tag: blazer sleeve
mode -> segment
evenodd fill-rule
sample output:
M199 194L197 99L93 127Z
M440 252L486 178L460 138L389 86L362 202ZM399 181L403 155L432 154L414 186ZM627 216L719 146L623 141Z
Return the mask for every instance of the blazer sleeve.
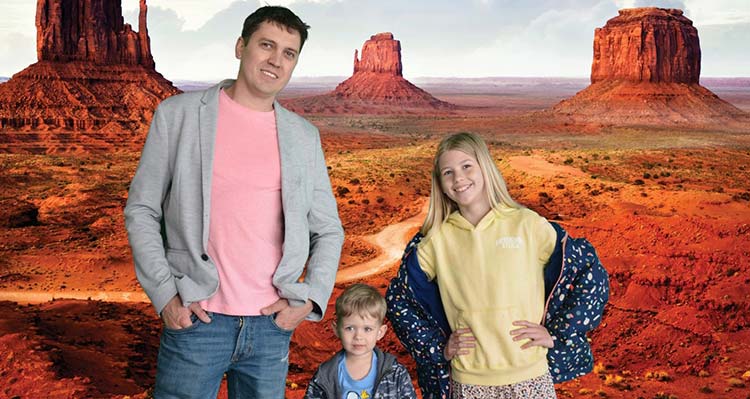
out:
M160 105L155 112L136 172L130 185L127 203L124 211L126 227L134 261L137 278L159 314L170 299L178 293L174 278L169 268L165 253L165 246L162 234L162 204L171 184L171 169L169 165L169 145L168 128L164 118L162 107Z
M338 214L337 205L333 195L319 135L316 128L315 158L313 170L313 196L310 210L307 216L310 236L310 255L305 282L309 288L309 298L318 306L311 318L319 320L323 317L334 284L344 238L344 233Z

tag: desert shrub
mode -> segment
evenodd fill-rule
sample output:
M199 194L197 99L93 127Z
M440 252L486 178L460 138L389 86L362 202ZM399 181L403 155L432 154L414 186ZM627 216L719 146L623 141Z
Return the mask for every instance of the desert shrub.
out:
M655 370L657 371L649 371L645 374L645 378L648 379L653 379L659 381L669 381L672 379L666 371Z
M732 377L734 378L728 378L727 382L731 387L740 388L744 387L745 386L743 381L741 379Z
M631 387L629 383L625 379L623 376L615 374L616 375L609 374L605 375L604 386L610 386L616 388L620 390L629 390Z
M571 158L568 158L564 160L564 164L569 165L573 163L575 161Z
M636 185L643 185L646 183L641 179L636 179L633 184Z
M344 186L338 186L336 189L337 194L339 197L343 197L351 191L346 187Z

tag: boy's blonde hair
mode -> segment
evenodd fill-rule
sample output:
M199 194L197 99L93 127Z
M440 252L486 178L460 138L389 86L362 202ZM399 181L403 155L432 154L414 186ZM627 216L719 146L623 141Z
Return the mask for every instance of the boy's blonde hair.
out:
M386 302L382 295L374 288L365 284L355 284L348 287L336 300L335 309L337 324L337 328L341 328L343 318L356 314L362 316L366 315L375 318L382 324L386 311Z
M458 210L458 205L445 194L441 184L441 176L439 166L439 157L447 151L456 150L466 153L476 159L483 176L485 191L492 209L502 205L506 207L519 209L524 207L510 197L505 181L494 162L487 146L481 137L472 133L457 133L443 139L440 143L433 161L433 167L431 181L430 203L427 216L420 230L423 236L428 237L432 231L436 231L452 212Z

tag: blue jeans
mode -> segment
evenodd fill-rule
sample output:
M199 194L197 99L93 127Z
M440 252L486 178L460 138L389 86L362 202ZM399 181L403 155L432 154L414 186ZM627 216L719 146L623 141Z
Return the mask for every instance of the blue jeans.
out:
M231 316L208 312L212 323L205 324L192 315L193 324L185 329L174 330L163 327L158 356L156 382L154 392L154 399L189 398L216 398L222 378L226 372L229 399L242 398L257 399L284 399L285 385L288 368L289 345L292 331L284 330L276 325L272 316Z

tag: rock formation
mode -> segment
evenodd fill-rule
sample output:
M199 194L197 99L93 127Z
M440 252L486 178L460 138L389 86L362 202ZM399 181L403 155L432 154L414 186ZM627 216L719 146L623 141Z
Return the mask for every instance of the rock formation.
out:
M131 143L137 147L143 142L143 134L147 129L154 110L162 99L180 92L156 70L151 52L146 21L147 9L145 0L140 0L139 31L135 32L123 19L120 0L38 0L36 17L38 62L17 73L7 82L0 85L0 127L4 132L0 151L12 151L16 149L37 152L63 151L90 148L112 149ZM21 134L23 132L33 132L36 138Z
M394 39L392 33L380 33L370 37L363 45L360 58L357 49L354 53L353 75L338 85L333 92L324 95L290 100L284 103L292 109L301 112L361 112L392 113L412 109L440 109L445 110L456 109L455 105L441 101L403 78L400 41Z
M691 20L685 17L681 10L649 7L620 10L618 16L609 20L604 27L595 30L591 76L591 85L571 98L556 105L552 111L580 120L608 123L641 123L652 124L693 123L704 124L745 117L745 113L720 98L699 84L701 55L698 33Z

